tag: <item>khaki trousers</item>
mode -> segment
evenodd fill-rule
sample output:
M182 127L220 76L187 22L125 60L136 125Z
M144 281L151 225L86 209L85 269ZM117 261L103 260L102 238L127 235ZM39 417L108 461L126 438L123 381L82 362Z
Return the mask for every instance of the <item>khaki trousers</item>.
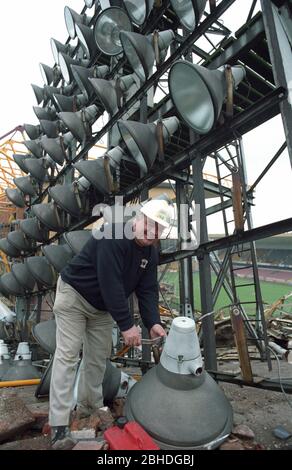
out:
M49 421L51 426L63 426L69 424L71 410L73 402L73 392L77 366L79 359L80 351L83 345L83 356L78 387L78 407L83 411L91 412L95 409L103 406L102 385L106 364L106 360L111 354L113 320L108 312L98 310L90 304L74 289L59 277L57 284L55 301L53 309L55 316L57 328L56 335L56 349L53 363L50 390L50 406Z

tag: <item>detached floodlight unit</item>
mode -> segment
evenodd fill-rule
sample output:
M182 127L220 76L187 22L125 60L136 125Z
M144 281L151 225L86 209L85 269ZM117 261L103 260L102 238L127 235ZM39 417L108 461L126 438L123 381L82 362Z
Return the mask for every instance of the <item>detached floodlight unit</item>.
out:
M204 450L217 448L224 442L232 431L233 415L231 406L223 392L212 377L205 371L194 321L186 317L177 317L173 321L158 365L150 369L130 391L126 399L125 414L128 420L138 422L150 435L154 439L161 449L172 450Z
M172 66L169 73L169 89L172 101L179 114L189 127L193 129L199 134L207 134L215 125L221 112L223 104L227 95L227 83L225 67L215 70L210 70L204 67L185 61L177 61ZM236 88L245 77L245 69L241 66L235 66L231 68L233 84L233 88Z

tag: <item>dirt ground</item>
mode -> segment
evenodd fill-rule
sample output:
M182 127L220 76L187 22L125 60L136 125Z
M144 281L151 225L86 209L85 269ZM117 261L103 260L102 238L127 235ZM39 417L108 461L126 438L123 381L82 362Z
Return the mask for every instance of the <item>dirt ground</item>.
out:
M241 387L234 384L219 382L220 387L223 389L232 406L234 414L234 425L246 425L255 433L255 441L263 446L263 448L268 450L275 449L288 449L292 450L292 436L286 440L282 440L274 436L273 431L277 426L282 426L292 434L292 394L287 394L287 398L291 401L289 405L285 396L282 392L277 392L250 387ZM253 374L278 380L278 371L277 364L273 361L273 368L271 372L268 371L266 363L256 361L252 363ZM282 361L280 371L282 380L292 385L292 365ZM219 363L219 370L228 372L239 371L239 363L235 362Z

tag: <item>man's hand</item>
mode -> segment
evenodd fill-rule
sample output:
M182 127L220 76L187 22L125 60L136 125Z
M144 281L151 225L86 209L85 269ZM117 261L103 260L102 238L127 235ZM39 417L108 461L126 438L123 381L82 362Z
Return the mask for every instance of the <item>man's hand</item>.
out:
M134 326L128 330L124 331L121 332L126 346L140 346L141 344L141 329L136 326Z
M156 325L153 325L149 332L151 340L152 339L154 339L158 337L162 337L166 336L166 333L163 327L159 324L154 324Z

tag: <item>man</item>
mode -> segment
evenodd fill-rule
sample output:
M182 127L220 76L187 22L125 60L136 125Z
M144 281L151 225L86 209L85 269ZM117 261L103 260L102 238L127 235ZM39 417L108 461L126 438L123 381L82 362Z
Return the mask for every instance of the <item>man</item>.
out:
M107 359L111 353L113 319L115 320L121 332L125 345L137 346L141 344L140 330L134 323L129 309L128 298L133 291L137 294L141 319L149 332L150 338L165 336L165 332L160 323L158 304L158 292L157 273L158 253L156 245L164 229L170 228L171 208L166 200L149 200L141 209L141 213L135 218L132 226L134 238L111 239L103 238L97 240L92 236L80 253L73 258L62 271L57 283L56 296L53 310L55 315L57 328L56 339L57 344L52 371L50 394L50 424L52 428L52 448L57 449L71 449L75 443L70 434L69 427L70 415L73 399L73 392L75 373L80 351L83 345L83 357L78 389L78 413L87 417L95 410L103 406L102 385Z

